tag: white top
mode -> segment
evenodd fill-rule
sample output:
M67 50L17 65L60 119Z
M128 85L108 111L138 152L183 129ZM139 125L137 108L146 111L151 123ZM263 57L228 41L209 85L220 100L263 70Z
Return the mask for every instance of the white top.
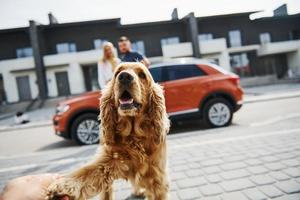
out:
M99 61L98 64L98 82L101 89L103 89L105 87L106 83L110 81L113 75L112 66L110 62L109 61L103 62L104 61ZM121 63L120 62L120 61L117 57L117 64Z

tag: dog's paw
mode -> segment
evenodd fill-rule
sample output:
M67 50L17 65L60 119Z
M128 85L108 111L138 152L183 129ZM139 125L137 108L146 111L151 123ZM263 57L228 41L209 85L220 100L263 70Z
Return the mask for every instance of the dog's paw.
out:
M68 199L71 200L78 200L80 196L80 192L81 188L80 184L74 180L70 178L61 178L50 184L46 191L46 200L59 200L66 196L68 196Z

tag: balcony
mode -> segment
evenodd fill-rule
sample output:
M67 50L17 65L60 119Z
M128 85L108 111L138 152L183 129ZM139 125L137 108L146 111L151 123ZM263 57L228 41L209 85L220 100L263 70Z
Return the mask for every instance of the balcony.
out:
M162 46L163 56L168 58L183 57L188 57L193 55L192 45L191 42L184 42L186 43L171 44ZM200 49L200 53L203 54L213 54L222 52L226 50L226 39L224 38L218 38L220 39L216 39L204 41L200 41L199 43Z
M14 71L28 69L32 69L34 66L34 62L33 57L25 57L23 58L19 58L3 60L0 61L0 72L3 71Z
M228 53L240 53L244 52L255 51L259 49L260 47L260 45L253 44L255 45L247 45L243 46L233 47L228 48Z
M83 64L97 63L101 56L101 50L96 49L98 50L93 50L77 52L59 54L47 55L43 57L44 61L45 67L52 66L67 65L74 62L78 63ZM0 63L0 71L3 70L14 70L14 71L27 69L34 68L34 62L33 57L27 57L25 58L18 58L5 60L1 60Z
M179 43L175 44L163 45L162 48L163 56L167 58L185 57L188 57L193 55L192 45L191 42L187 42L183 43Z
M101 56L101 50L97 49L93 50L83 51L78 52L74 52L58 54L48 55L44 56L44 61L46 68L47 66L64 65L75 62L77 63L84 64L97 63Z
M219 39L214 39L210 40L202 41L199 42L200 49L200 53L203 54L210 54L219 53L225 51L227 47L226 44L226 39L224 38L217 38Z
M292 41L274 42L261 45L259 49L257 51L258 56L264 56L268 55L277 54L288 53L298 51L300 48L300 40L290 40Z

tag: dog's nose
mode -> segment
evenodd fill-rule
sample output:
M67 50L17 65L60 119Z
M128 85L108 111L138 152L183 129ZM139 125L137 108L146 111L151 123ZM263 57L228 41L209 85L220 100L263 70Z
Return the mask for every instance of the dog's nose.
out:
M119 76L118 78L120 83L126 85L130 84L133 80L133 76L126 72L122 72Z

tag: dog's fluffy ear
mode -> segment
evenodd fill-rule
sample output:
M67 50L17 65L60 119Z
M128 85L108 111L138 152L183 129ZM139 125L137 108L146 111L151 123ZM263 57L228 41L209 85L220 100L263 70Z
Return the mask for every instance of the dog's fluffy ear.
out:
M165 140L166 136L166 135L169 131L170 124L166 111L164 94L163 90L161 86L155 83L154 83L150 90L149 97L149 104L148 115L149 117L154 130L153 139L156 144L159 144Z
M113 81L110 81L102 91L102 95L100 99L100 114L99 118L101 121L100 132L101 130L101 140L102 144L113 144L115 141L115 136L116 128L115 126L117 122L117 110L115 107L113 89Z

